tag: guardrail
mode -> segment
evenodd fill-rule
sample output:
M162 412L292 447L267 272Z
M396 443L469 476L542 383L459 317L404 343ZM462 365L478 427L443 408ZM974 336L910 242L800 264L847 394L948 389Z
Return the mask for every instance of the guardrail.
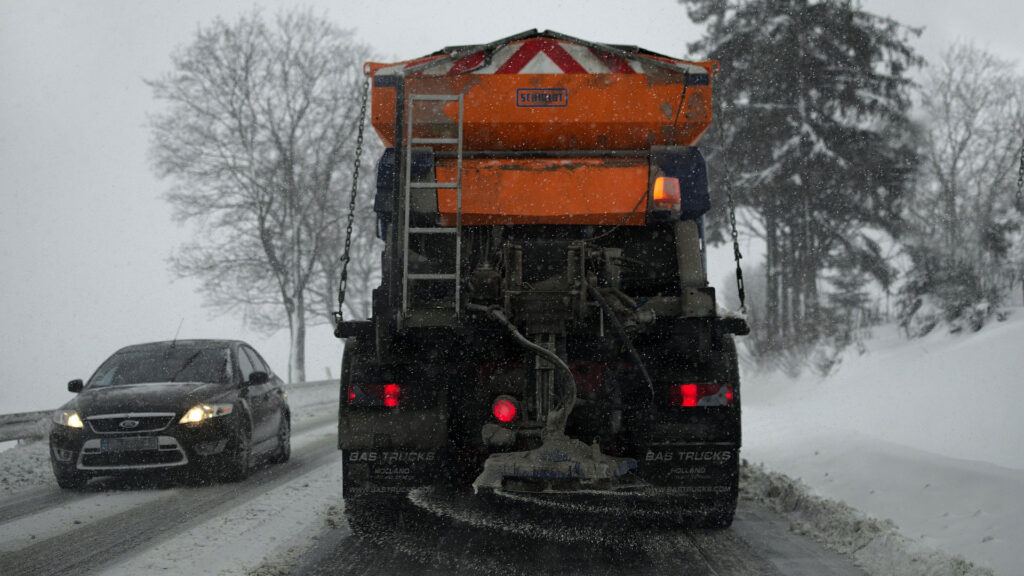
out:
M0 415L0 442L13 440L45 438L49 431L53 410L43 411L19 413Z

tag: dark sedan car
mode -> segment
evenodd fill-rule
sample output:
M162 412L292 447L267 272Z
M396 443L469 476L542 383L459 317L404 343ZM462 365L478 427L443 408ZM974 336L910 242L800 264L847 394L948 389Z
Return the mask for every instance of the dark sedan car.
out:
M58 484L63 488L82 488L90 476L104 476L153 470L182 470L188 475L233 480L245 479L253 463L260 459L283 463L290 457L290 412L281 380L271 372L263 358L243 341L191 340L134 345L121 349L104 362L88 381L74 380L68 383L68 390L79 394L56 412L50 438L51 461Z

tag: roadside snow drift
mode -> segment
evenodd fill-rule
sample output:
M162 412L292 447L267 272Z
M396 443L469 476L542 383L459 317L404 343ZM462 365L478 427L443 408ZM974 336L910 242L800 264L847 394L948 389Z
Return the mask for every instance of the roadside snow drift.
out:
M1024 432L1024 310L1016 308L1005 322L992 322L980 332L953 334L940 330L921 339L906 341L893 325L880 327L865 343L863 355L853 347L845 353L837 370L825 379L807 373L793 379L781 374L744 370L744 458L807 484L813 495L845 503L875 519L890 520L908 540L902 548L922 547L922 558L898 569L896 564L877 564L879 550L856 552L856 558L872 574L964 574L975 573L951 560L949 573L923 559L935 557L927 548L953 553L1004 575L1024 574L1024 451L1020 445ZM765 489L747 486L748 492L765 495Z

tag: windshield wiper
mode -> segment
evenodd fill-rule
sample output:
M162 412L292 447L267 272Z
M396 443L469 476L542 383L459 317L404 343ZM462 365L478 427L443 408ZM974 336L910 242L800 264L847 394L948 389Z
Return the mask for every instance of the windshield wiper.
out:
M174 382L178 375L179 375L201 355L202 351L201 350L196 352L186 359L183 365L173 374L169 380L170 382Z

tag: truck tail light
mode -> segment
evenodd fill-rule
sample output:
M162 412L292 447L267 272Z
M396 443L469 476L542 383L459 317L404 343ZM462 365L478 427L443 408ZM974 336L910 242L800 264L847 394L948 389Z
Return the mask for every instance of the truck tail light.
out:
M656 177L652 191L652 200L657 208L678 210L680 208L681 198L679 179L672 177Z
M392 383L385 384L350 384L348 392L348 404L355 406L373 406L396 407L400 405L402 390L400 385Z
M508 396L503 395L496 398L491 409L494 416L499 422L506 423L510 422L516 418L517 414L517 406L515 400Z
M725 406L732 405L734 396L732 385L728 383L685 383L671 386L669 397L672 406L687 407L702 407Z

